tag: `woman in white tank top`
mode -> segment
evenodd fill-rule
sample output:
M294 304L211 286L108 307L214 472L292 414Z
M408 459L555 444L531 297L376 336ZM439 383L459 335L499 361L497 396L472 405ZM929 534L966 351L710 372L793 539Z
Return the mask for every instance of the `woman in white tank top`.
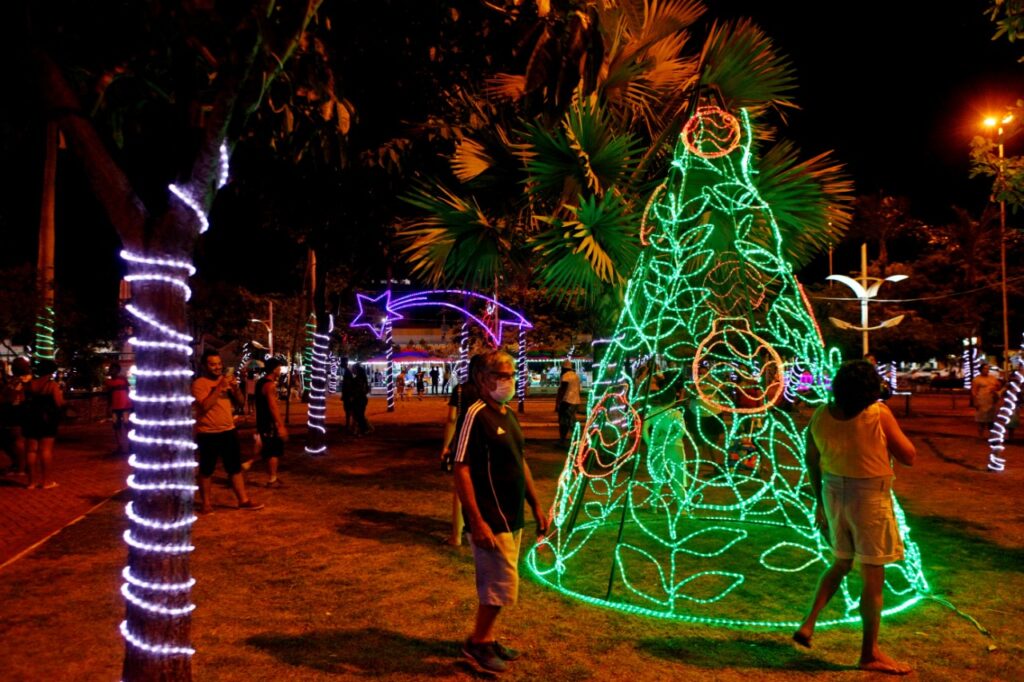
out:
M911 672L911 667L882 653L877 642L882 609L885 565L903 559L903 545L893 513L891 487L893 476L891 457L908 466L913 464L916 454L915 448L900 428L888 407L879 402L881 383L874 366L864 360L844 363L832 381L833 402L818 408L812 417L808 430L805 460L816 502L816 522L830 542L836 559L820 578L810 613L793 636L794 642L809 648L819 613L834 595L856 560L860 563L863 585L860 603L863 627L862 648L858 667L865 670L900 675Z

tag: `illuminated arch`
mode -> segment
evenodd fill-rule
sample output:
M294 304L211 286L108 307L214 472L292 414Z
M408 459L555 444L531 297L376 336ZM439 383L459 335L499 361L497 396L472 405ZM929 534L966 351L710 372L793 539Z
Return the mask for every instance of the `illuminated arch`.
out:
M358 312L349 327L366 327L379 339L383 339L387 347L387 411L394 411L394 388L391 332L394 320L405 318L401 311L421 308L438 308L456 310L467 323L474 323L482 329L493 347L500 347L505 328L512 327L518 330L518 371L517 394L521 412L525 394L525 390L528 374L525 360L526 344L526 331L534 326L521 313L491 297L476 292L452 289L422 291L392 298L392 291L388 290L375 297L357 293ZM460 365L464 365L468 348L465 324L460 339ZM470 307L474 304L485 311L479 315ZM460 367L460 376L465 375L464 367Z

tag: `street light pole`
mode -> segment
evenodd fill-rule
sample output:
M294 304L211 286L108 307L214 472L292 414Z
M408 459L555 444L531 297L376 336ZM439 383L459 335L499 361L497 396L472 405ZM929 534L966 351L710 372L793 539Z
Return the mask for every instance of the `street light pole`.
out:
M985 120L984 125L989 128L996 127L997 145L999 162L997 172L996 188L999 198L999 232L1001 279L1003 350L1001 367L1003 371L1003 378L1008 377L1009 365L1009 355L1008 310L1006 252L1006 210L1004 194L1005 186L1003 125L1009 124L1013 119L1013 114L1007 114L1000 119L990 118Z
M1000 247L1001 280L1003 348L1002 376L1004 381L1008 378L1009 362L1008 308L1007 285L1006 242L1006 208L1002 190L1005 182L1004 171L1004 149L1002 136L1003 128L999 127L998 131L999 141L998 145L999 165L1000 200L999 204L1000 214L1000 231L999 235Z

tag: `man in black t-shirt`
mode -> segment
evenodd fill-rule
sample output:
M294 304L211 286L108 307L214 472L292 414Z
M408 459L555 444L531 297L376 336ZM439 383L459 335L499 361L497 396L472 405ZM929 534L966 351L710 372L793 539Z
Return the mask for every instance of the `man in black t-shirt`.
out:
M269 358L264 365L265 375L257 382L255 403L256 425L261 444L260 455L267 464L269 479L266 485L270 488L278 488L283 486L277 475L279 462L284 452L284 443L288 437L288 432L280 412L277 385L283 362L277 358Z
M528 502L537 524L537 536L546 534L549 522L539 505L528 465L523 455L524 438L514 412L506 407L515 394L515 367L511 357L499 350L484 355L480 369L472 376L480 399L468 408L459 432L455 458L455 479L467 526L471 529L479 602L473 634L464 642L463 653L483 671L502 672L508 669L508 661L518 658L519 652L500 644L493 636L494 623L503 606L515 603L518 592L518 558L524 518L524 502Z

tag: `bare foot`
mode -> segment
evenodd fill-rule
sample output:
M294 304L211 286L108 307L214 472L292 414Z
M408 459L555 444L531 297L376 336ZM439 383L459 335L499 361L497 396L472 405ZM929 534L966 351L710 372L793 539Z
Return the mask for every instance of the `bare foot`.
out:
M802 647L810 649L812 645L811 641L813 633L803 626L795 632L792 636L793 641Z
M886 674L897 675L906 675L912 672L912 668L908 664L893 660L885 654L879 653L869 660L862 659L857 665L861 670Z

